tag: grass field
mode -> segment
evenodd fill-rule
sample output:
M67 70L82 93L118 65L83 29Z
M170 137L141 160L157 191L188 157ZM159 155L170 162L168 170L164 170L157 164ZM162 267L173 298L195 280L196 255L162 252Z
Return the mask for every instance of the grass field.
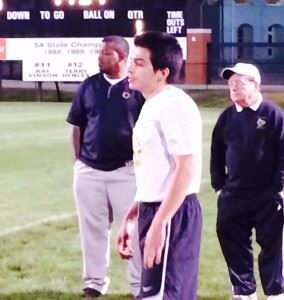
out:
M0 300L12 300L78 299L82 288L81 275L81 255L80 251L78 229L71 186L72 180L72 166L69 144L69 130L65 120L69 105L68 103L38 103L0 102L0 246ZM215 232L216 204L216 198L210 187L208 165L211 130L221 109L215 108L201 108L203 123L203 177L200 198L203 211L204 220L200 268L198 300L229 300L230 291L225 264L219 248ZM112 250L112 263L110 271L111 281L109 293L103 299L109 300L113 299L130 300L129 289L126 279L123 263ZM264 298L259 287L259 300Z

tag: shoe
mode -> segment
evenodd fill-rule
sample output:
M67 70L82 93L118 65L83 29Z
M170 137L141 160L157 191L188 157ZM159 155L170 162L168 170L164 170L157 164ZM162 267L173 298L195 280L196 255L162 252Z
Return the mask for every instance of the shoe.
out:
M267 300L284 300L284 292L283 294L275 295L271 295L267 297Z
M233 296L232 300L257 300L257 295L258 294L254 293L250 295L233 295Z
M101 292L98 291L94 289L87 287L83 289L83 295L82 293L81 298L87 298L91 299L100 297L101 296Z

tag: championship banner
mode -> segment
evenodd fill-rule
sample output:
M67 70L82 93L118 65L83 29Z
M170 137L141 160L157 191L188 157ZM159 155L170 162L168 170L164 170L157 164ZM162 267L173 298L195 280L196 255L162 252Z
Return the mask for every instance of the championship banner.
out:
M101 44L102 38L8 38L6 39L0 39L0 55L7 60L19 60L23 61L23 81L51 81L78 82L98 72L98 57ZM186 59L187 42L185 37L178 37L179 42L183 50L184 59ZM130 46L130 58L133 45L133 38L126 38Z
M87 77L98 72L98 65L97 61L102 38L22 38L18 39L7 39L7 59L12 60L23 60L23 81L82 81ZM18 49L26 49L23 51L18 51Z

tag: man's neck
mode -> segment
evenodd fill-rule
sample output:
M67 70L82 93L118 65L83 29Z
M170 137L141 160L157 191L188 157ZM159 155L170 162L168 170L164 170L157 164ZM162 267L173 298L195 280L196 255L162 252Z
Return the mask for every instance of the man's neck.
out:
M118 79L126 77L127 73L126 70L126 66L122 65L124 66L119 65L121 66L116 66L118 67L114 69L112 73L107 73L109 74L104 73L104 75L108 78L112 80Z
M114 80L126 77L126 72L117 72L119 73L108 74L104 73L104 76L109 79L112 80Z
M107 77L107 75L105 74L103 74L104 77L106 81L107 81L112 85L113 85L119 82L125 78L126 78L126 76L122 77L114 78Z
M252 105L257 101L259 93L256 93L243 100L240 101L239 100L237 104L244 108L246 107L250 107Z
M161 81L161 84L154 86L151 90L151 88L148 90L142 93L145 98L145 100L149 100L148 99L152 98L157 95L161 92L169 87L169 85L168 84L163 82L163 84Z

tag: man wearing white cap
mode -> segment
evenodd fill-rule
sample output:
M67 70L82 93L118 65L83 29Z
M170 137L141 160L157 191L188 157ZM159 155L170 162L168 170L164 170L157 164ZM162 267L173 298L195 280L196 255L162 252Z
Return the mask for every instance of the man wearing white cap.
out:
M257 243L262 247L258 258L259 270L262 287L269 300L284 299L283 254L283 207L284 167L284 110L271 102L263 99L260 89L261 77L258 69L253 64L237 63L234 67L222 69L221 77L229 81L230 97L233 104L220 115L213 131L212 137L210 169L211 173L211 183L218 196L217 233L221 248L228 267L234 300L253 300L257 299L255 278L253 268L252 230L255 230Z

